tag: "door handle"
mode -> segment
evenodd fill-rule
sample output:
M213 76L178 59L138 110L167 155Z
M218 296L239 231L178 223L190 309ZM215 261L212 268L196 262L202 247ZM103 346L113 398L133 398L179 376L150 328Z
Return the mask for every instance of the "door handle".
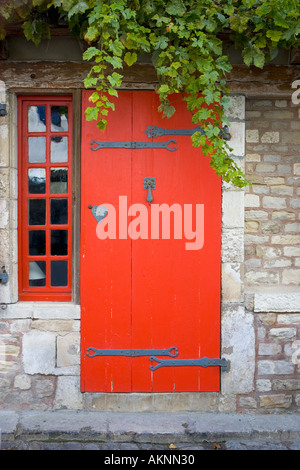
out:
M148 192L147 197L147 201L149 204L150 205L153 200L152 192L151 191L156 188L156 179L153 177L145 177L144 180L144 189L149 191Z

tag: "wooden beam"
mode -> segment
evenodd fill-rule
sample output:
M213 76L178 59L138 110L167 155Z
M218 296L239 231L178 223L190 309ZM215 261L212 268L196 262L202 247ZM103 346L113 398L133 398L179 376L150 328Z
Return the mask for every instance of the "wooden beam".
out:
M89 71L91 64L83 62L75 62L35 61L26 62L18 61L13 62L7 61L2 61L0 71L0 80L3 80L11 91L21 90L19 89L30 91L33 89L37 90L66 89L84 88L83 80ZM291 86L293 81L300 78L300 65L281 66L269 65L262 70L255 67L249 67L242 65L234 65L231 73L227 75L227 85L232 93L241 93L249 96L289 96L291 93ZM153 66L146 64L136 64L131 67L125 67L121 72L124 76L123 87L130 89L152 89L158 84L155 70Z

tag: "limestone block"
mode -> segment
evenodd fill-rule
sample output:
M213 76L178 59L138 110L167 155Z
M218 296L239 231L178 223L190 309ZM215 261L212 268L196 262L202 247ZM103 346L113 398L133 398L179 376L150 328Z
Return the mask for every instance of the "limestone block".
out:
M282 278L283 284L288 285L300 285L300 269L284 269L282 274Z
M263 392L271 391L272 387L272 382L270 380L264 379L258 379L256 383L257 390Z
M243 262L244 258L244 233L243 229L234 229L236 228L228 229L224 228L222 232L222 262Z
M281 312L285 313L292 312L300 312L300 293L295 293L291 292L287 293L273 292L261 292L255 293L254 300L254 312Z
M258 130L247 130L246 133L246 142L249 143L258 143L259 141L259 135Z
M241 273L241 267L239 263L233 264L235 263L224 263L222 266L222 298L223 302L243 302L243 283Z
M231 306L231 307L224 305L222 317L222 349L223 347L222 357L230 361L230 369L222 374L222 394L248 393L252 391L254 386L255 356L255 336L254 329L253 314L245 312L244 307L239 305Z
M229 120L244 120L245 118L245 96L241 95L231 95L230 98L230 104L228 110L226 111L226 115Z
M264 408L284 408L286 409L290 407L292 403L292 395L279 394L275 394L273 395L265 395L260 397L260 406Z
M0 198L4 199L8 199L9 197L9 170L6 168L0 168Z
M28 374L46 374L44 375L54 374L55 368L56 347L55 334L50 332L44 332L36 330L33 330L23 335L23 357L24 371Z
M300 324L300 314L294 313L290 314L280 314L277 316L277 320L278 324Z
M264 208L277 209L282 209L286 208L286 199L282 197L268 196L264 196L263 199L263 206Z
M31 387L31 377L25 374L20 374L15 377L14 384L14 388L17 388L23 390L29 390Z
M272 338L273 337L280 339L291 339L296 338L297 333L297 329L295 328L271 328L269 334Z
M294 175L299 176L300 176L300 163L295 163L293 167Z
M9 219L9 211L8 202L4 199L0 200L0 229L4 229L8 227Z
M258 195L252 194L245 194L245 207L259 207L260 205L260 199Z
M279 361L271 360L260 360L262 361L258 361L258 375L289 375L294 373L294 365L291 361L277 360Z
M278 143L279 141L279 132L274 132L274 131L272 132L266 132L262 135L261 140L262 143Z
M55 320L58 319L80 319L80 305L76 305L70 302L18 302L8 306L4 316L7 318L22 318L47 319Z
M229 145L232 150L230 153L231 156L238 156L243 157L245 154L245 123L243 122L230 122L229 132L231 136L230 140L228 142Z
M273 356L278 354L281 353L282 349L280 344L274 343L260 343L259 346L258 353L259 355L268 356Z
M78 410L83 408L83 397L80 391L80 378L75 376L62 376L57 378L57 383L56 392L54 404L54 409L67 409Z
M0 128L0 167L8 167L9 165L9 141L8 126L1 123Z
M223 226L230 228L244 228L244 191L225 191L223 194L222 203L223 219L222 217Z
M76 365L80 365L80 334L75 332L63 335L57 337L57 367L62 367Z
M10 246L9 237L9 231L7 230L0 230L0 266L8 266L8 265L10 261L9 244Z

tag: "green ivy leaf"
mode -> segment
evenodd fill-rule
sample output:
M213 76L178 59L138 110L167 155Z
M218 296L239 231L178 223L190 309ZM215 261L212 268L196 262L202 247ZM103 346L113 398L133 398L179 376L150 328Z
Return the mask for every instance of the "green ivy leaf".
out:
M127 52L124 57L124 59L125 63L129 66L132 66L137 60L137 54L135 52L131 53L132 52Z

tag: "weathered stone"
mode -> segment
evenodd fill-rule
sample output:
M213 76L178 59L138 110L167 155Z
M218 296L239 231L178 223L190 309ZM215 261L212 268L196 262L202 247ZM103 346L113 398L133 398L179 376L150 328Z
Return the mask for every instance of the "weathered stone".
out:
M246 142L249 143L254 143L259 142L259 135L258 130L246 130Z
M260 199L258 195L252 194L246 194L245 197L245 207L259 207L260 205Z
M281 254L281 249L276 247L266 246L257 246L256 249L256 253L258 257L260 257L268 259L273 259L280 256Z
M246 162L260 162L261 160L261 155L259 154L253 154L249 153L247 154L246 154L245 158Z
M264 356L273 356L278 354L281 353L282 347L281 349L281 345L274 343L260 343L259 345L258 354Z
M275 245L279 244L284 245L294 245L292 244L299 245L300 243L300 235L274 235L273 237L272 235L271 243Z
M289 361L279 360L261 360L259 361L258 362L258 375L284 375L293 374L294 372L294 364Z
M293 166L293 171L294 175L299 176L300 176L300 163L295 163Z
M54 391L54 384L52 380L48 379L39 379L36 384L35 387L35 392L37 397L39 398L43 398L47 397L52 396L52 395Z
M227 229L225 227L222 231L222 262L242 262L244 259L244 230L241 228L234 229L236 228Z
M286 224L285 228L285 232L300 232L300 223L289 223L291 224Z
M272 211L272 216L271 214L272 219L289 220L295 220L295 214L294 212L282 211Z
M3 125L0 125L0 167L8 167L9 165L9 142L8 127L9 126L1 124Z
M241 397L240 400L240 405L241 407L250 409L250 408L254 409L257 408L257 403L255 399L251 397Z
M57 379L57 383L56 392L55 396L54 409L68 409L79 410L83 408L83 396L80 392L80 378L75 376L59 376Z
M263 292L256 292L254 298L254 311L257 312L300 312L300 293L296 293L290 292L291 293Z
M245 213L245 219L248 220L256 219L259 220L264 220L268 219L268 212L260 210L246 210Z
M236 156L243 157L245 154L245 126L244 122L231 122L230 124L229 131L231 136L230 143L230 147L232 150L230 153L231 156Z
M245 274L245 281L250 284L257 284L255 285L264 284L278 284L279 282L279 273L275 272L263 271L250 271L246 273Z
M225 191L223 194L222 204L223 216L223 223L224 227L231 228L238 228L244 226L244 192L240 191Z
M288 196L292 196L293 192L293 187L284 185L275 185L270 188L272 194L284 195Z
M272 387L272 383L270 380L264 379L258 379L256 382L257 390L261 392L264 392L271 391Z
M260 227L260 223L256 221L246 221L245 224L245 231L248 232L258 232L258 231Z
M300 380L294 379L275 379L273 383L273 390L287 390L291 391L294 390L299 390L300 388Z
M23 363L25 372L29 374L53 374L55 369L55 359L56 355L55 338L55 333L36 331L38 330L33 330L24 334L23 341Z
M14 388L18 388L23 390L27 390L31 388L31 380L29 376L24 374L20 374L15 377L14 384Z
M295 328L274 328L270 329L269 335L275 337L279 339L291 339L296 337L297 333L297 329Z
M240 306L233 306L231 307L223 308L222 321L222 339L223 349L234 347L231 353L224 353L224 357L230 361L230 370L222 376L222 394L250 393L253 389L253 382L255 367L255 338L253 320L253 315L245 312L244 308Z
M286 199L284 198L268 196L264 196L263 199L263 206L264 208L277 209L282 209L286 208Z
M0 229L4 229L8 227L9 217L9 213L8 202L4 199L2 200L0 200Z
M300 283L300 269L284 269L282 275L282 280L283 284L299 285Z
M240 264L227 263L223 263L222 268L222 298L224 302L241 302L243 298L243 285L241 275L241 271Z
M57 338L57 367L62 367L66 366L79 365L80 363L80 337L79 333L71 333L64 335L59 335Z
M241 120L241 121L245 119L245 96L241 95L230 95L230 103L228 109L227 111L226 109L226 115L229 120Z
M263 408L290 408L290 407L292 403L292 396L290 395L279 394L277 395L265 395L260 397L260 406Z
M278 324L293 324L297 325L300 324L300 314L294 313L290 314L278 314L277 319Z
M278 143L279 141L279 132L272 131L274 132L266 132L262 135L261 140L262 143Z

